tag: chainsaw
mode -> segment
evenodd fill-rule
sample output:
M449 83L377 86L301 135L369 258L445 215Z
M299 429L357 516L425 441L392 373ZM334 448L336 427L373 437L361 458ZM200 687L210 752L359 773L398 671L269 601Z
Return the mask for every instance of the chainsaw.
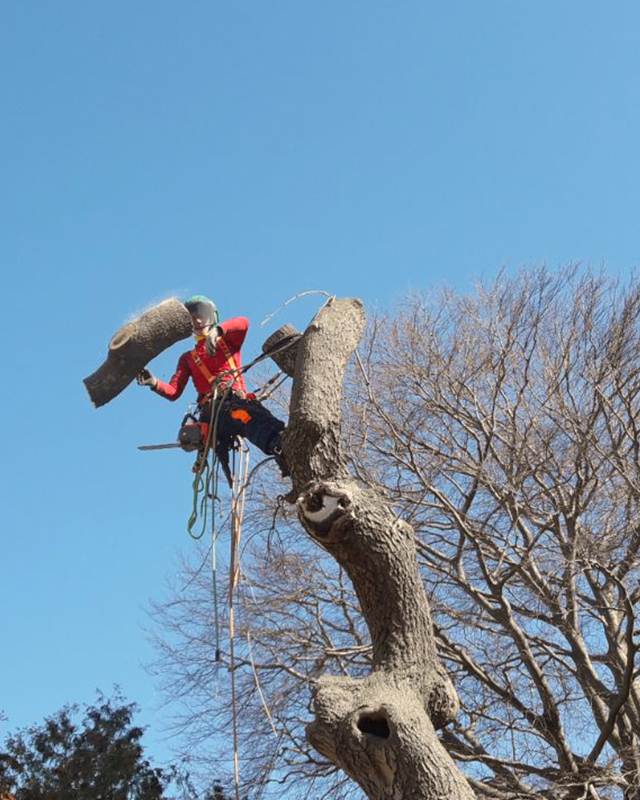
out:
M183 419L178 433L177 442L153 445L140 445L137 449L145 451L167 449L180 448L187 452L203 449L207 443L209 431L209 423L201 422L191 413L187 413Z

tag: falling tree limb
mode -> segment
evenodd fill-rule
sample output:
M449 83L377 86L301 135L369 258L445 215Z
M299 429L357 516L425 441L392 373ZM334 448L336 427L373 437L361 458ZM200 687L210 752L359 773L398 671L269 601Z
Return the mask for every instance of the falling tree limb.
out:
M95 408L107 403L119 394L133 381L136 376L151 360L176 342L189 336L193 332L190 317L185 305L174 298L164 301L144 313L139 317L121 327L111 339L106 360L96 371L83 380Z

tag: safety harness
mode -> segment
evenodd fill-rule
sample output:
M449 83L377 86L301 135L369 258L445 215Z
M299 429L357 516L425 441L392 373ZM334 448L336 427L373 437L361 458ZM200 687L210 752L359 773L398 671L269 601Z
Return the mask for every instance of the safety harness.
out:
M229 367L229 373L232 377L234 383L237 379L241 385L240 391L234 390L239 394L243 395L246 391L244 380L233 355L223 337L219 337L216 344L220 346ZM214 376L203 362L198 353L195 347L190 354L195 365L201 374L213 389L214 383L219 376Z
M203 464L207 458L209 450L212 446L230 486L232 485L232 479L229 462L229 453L233 443L218 441L217 430L217 419L220 407L228 391L242 398L251 397L247 394L244 379L235 359L224 339L221 335L217 340L216 344L220 346L229 368L226 374L230 375L231 379L225 387L223 382L221 388L226 391L219 399L219 404L216 399L218 382L224 373L214 376L203 361L195 348L189 353L197 369L209 384L212 391L205 395L201 395L198 400L198 405L201 412L207 403L211 403L211 417L204 446L200 451L195 469L196 473L196 483ZM236 380L240 383L240 389L234 388ZM238 414L247 412L231 412L234 417Z

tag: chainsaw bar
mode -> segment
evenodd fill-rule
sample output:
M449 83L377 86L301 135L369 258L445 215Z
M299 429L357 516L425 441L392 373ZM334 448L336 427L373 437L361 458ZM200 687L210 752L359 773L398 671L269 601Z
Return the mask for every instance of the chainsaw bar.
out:
M145 451L154 450L171 449L176 448L180 448L183 446L179 443L175 442L175 443L160 444L154 445L146 445L138 446L137 449Z

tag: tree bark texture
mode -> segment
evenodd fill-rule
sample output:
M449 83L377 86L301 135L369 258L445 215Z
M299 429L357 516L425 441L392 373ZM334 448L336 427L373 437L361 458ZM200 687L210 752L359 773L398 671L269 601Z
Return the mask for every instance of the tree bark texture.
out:
M190 316L184 305L177 299L171 298L155 306L119 329L110 341L106 360L96 371L83 380L95 408L106 404L124 390L150 361L170 346L192 334L192 328Z
M320 311L301 339L297 351L288 427L284 435L284 451L290 468L300 521L310 535L334 557L352 581L373 641L372 673L364 679L328 676L319 679L313 688L315 721L308 726L307 735L315 749L355 780L371 798L403 800L446 798L463 800L475 796L439 740L435 731L452 720L457 710L457 694L436 656L429 606L418 571L413 533L380 495L360 487L348 474L341 444L341 393L345 367L364 330L365 314L359 301L350 299L332 300Z

